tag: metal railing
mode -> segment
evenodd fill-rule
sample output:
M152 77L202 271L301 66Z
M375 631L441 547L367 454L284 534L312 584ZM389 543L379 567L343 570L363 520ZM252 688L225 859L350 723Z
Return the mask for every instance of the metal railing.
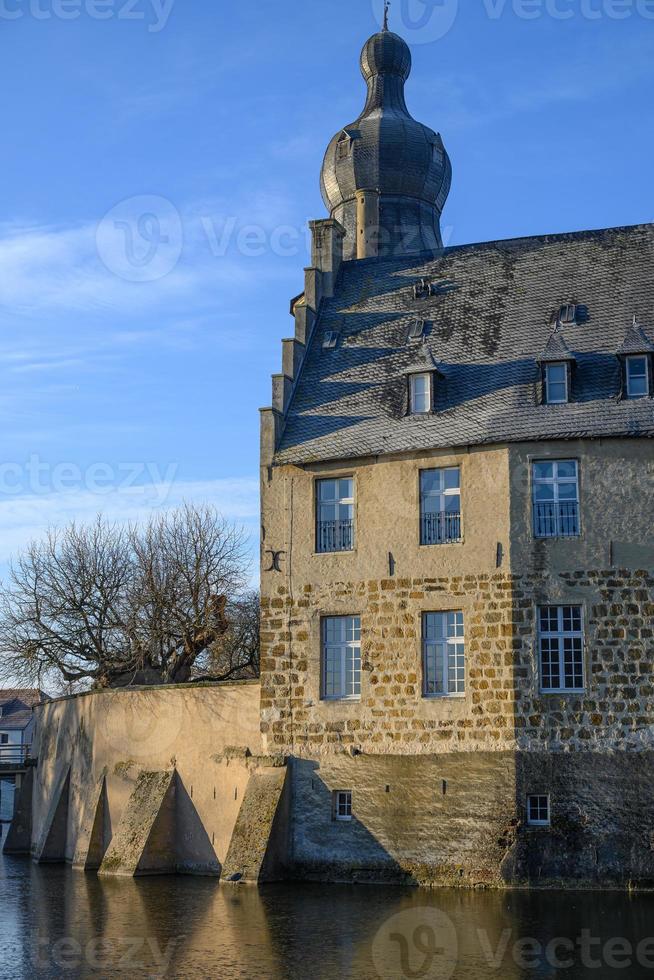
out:
M0 746L0 768L13 768L25 766L26 762L30 755L31 744L5 744Z
M560 537L574 537L580 535L580 514L579 503L575 501L560 502L550 501L534 503L534 533L537 538Z
M461 514L457 512L434 512L421 515L421 544L428 545L458 542L462 540Z
M353 520L345 521L323 521L317 523L317 550L321 553L348 551L353 550L354 542L354 524Z

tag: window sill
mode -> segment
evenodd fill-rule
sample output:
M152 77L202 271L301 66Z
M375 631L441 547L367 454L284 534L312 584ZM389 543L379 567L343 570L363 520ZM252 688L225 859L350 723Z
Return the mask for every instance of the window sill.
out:
M579 689L549 689L540 691L540 696L563 696L567 695L572 696L584 696L588 693L586 688Z
M463 538L447 541L430 543L424 542L420 542L419 546L422 548L439 548L445 546L451 545L455 545L462 546L465 542Z
M320 699L322 703L333 704L361 704L361 696L339 697L326 697L324 696Z
M582 532L576 534L556 535L534 535L534 540L543 541L558 540L556 541L567 540L578 540L583 537Z
M466 699L466 692L461 693L449 694L422 694L422 700L427 701L435 701L454 700L461 701Z

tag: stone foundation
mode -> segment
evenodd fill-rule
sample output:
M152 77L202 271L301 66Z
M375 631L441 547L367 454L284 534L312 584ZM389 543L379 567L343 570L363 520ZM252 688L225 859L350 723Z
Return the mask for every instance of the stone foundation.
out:
M654 753L486 753L477 752L410 757L369 756L328 758L319 763L296 759L293 764L293 800L292 865L294 877L335 881L384 881L416 885L470 887L654 887ZM552 820L551 827L529 827L526 821L526 798L531 793L550 795ZM353 791L353 820L347 823L332 819L332 791L346 789Z

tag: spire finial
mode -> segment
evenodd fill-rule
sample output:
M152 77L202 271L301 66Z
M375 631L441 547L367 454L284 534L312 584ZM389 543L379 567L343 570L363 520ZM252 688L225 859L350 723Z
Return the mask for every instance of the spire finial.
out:
M388 21L391 2L391 0L385 0L384 9L384 18L383 31L388 33L389 27Z

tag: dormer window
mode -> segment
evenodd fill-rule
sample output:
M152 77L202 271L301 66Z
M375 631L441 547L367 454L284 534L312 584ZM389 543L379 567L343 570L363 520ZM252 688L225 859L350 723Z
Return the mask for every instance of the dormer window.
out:
M647 355L639 355L626 357L626 368L627 396L630 400L649 396L650 386L650 370L649 359Z
M426 321L419 319L415 319L412 323L409 329L409 334L408 336L409 340L416 340L421 339L425 331Z
M351 140L347 134L344 134L337 144L337 157L339 160L347 158L350 154Z
M432 375L429 373L412 374L409 379L410 401L410 410L411 414L426 414L430 412L432 407Z
M549 405L556 404L563 404L569 402L569 383L568 378L569 374L567 362L554 362L545 364L545 403Z
M323 349L328 350L335 349L337 345L338 341L338 333L335 331L326 331L323 338Z
M565 304L560 308L559 315L559 323L562 325L573 325L577 323L577 306L574 304Z

